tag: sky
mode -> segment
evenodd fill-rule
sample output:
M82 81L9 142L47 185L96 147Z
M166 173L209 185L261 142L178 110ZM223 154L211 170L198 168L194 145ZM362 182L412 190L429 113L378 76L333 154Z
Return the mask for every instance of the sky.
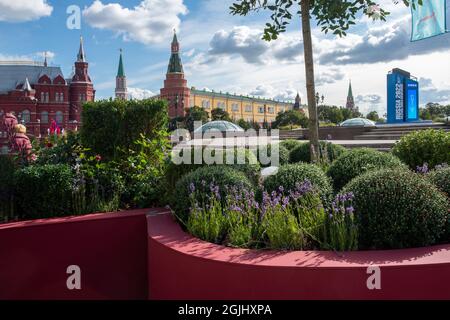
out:
M51 64L61 66L66 77L70 76L79 46L79 37L83 36L90 74L99 99L113 97L120 49L123 48L125 68L129 90L134 98L149 97L158 93L163 84L170 54L170 44L175 28L181 45L183 63L189 86L239 94L246 94L289 101L294 99L298 91L306 102L306 88L300 19L294 19L284 34L276 41L268 42L261 40L263 28L269 17L265 12L253 13L246 17L234 16L228 13L232 0L47 0L0 0L0 60L31 60L42 61L45 51ZM345 106L349 81L351 80L356 103L364 114L374 110L383 115L386 111L386 73L396 67L407 70L421 81L421 105L431 102L450 104L450 33L418 42L410 42L411 22L409 9L401 3L395 5L392 0L378 0L380 6L391 13L386 22L372 21L362 15L344 38L323 34L313 21L313 40L317 91L325 96L325 104ZM80 29L68 28L67 21L71 16L73 5L80 9ZM447 7L450 12L450 0Z

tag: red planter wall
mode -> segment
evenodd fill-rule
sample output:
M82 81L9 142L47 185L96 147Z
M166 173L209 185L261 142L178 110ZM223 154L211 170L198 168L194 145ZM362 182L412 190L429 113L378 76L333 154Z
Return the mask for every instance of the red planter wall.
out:
M332 252L276 252L233 249L206 243L184 233L165 209L132 211L124 213L91 215L87 216L24 222L0 225L0 299L216 299L420 299L450 299L450 245L416 249L346 253L340 256ZM81 269L82 290L69 290L65 283L69 276L66 272L68 265L78 265ZM381 267L381 290L368 290L366 283L368 278L367 269L369 265Z
M342 257L332 252L265 252L227 248L203 242L185 234L169 215L148 217L149 243L149 291L151 299L314 299L450 299L450 245L417 249L346 253ZM367 286L367 269L369 265L381 267L381 290L369 290Z
M124 213L93 215L88 216L24 222L0 225L0 299L148 299L147 278L147 249L146 210ZM69 276L66 272L68 265L78 265L81 269L81 290L69 290L66 285L66 281Z

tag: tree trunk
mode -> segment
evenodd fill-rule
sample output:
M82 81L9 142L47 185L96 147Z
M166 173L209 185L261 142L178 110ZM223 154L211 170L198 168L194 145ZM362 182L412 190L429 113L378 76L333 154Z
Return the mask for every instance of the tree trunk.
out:
M302 30L303 34L304 54L306 77L307 96L309 116L309 130L311 154L311 160L313 163L318 162L320 153L319 146L319 132L317 116L317 105L315 89L314 63L313 58L313 53L310 20L310 4L311 0L302 0L301 5Z

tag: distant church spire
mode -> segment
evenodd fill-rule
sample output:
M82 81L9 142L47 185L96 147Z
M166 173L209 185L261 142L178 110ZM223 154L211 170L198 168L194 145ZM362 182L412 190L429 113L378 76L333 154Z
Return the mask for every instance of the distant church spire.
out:
M127 87L126 78L124 70L123 59L123 53L122 49L120 49L120 53L118 70L116 78L116 84L115 95L116 99L126 100L127 98Z
M351 81L350 79L348 92L347 99L346 108L348 109L355 110L355 106L353 94Z
M44 54L44 67L47 67L48 66L47 55L47 51L45 51Z
M299 110L301 106L301 98L298 92L297 91L297 95L295 99L294 110Z
M84 49L83 40L82 36L80 36L80 44L79 51L77 57L77 62L86 62L86 58Z

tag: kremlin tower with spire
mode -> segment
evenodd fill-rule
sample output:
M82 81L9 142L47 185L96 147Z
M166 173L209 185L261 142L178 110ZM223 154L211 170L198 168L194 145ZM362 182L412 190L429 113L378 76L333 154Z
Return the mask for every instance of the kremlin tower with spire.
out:
M166 75L166 79L164 82L164 87L160 91L160 97L167 100L169 105L169 117L173 118L185 116L185 109L190 107L190 90L187 85L187 81L185 78L184 71L180 55L180 46L178 41L176 32L174 31L173 40L171 46L171 55Z

